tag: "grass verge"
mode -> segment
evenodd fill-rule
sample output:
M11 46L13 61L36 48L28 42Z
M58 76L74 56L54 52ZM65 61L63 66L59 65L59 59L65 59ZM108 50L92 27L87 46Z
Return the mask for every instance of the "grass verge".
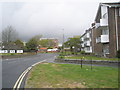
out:
M118 70L117 68L107 67L103 67L93 66L93 70L90 69L90 66L83 66L82 70L80 67L80 65L66 64L62 64L46 63L42 63L37 65L36 65L30 72L28 75L25 86L25 88L118 88Z
M115 61L120 60L120 59L116 58L105 58L92 56L83 55L85 56L79 55L80 56L75 55L77 56L66 56L63 58L68 59L80 59L84 57L85 60L92 60L90 59L95 60L106 60Z
M26 52L22 53L0 53L0 55L6 56L17 55L28 55L35 54L35 52Z

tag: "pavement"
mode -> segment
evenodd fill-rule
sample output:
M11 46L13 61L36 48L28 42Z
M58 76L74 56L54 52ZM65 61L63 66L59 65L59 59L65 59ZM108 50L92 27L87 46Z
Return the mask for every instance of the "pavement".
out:
M54 58L58 55L54 53L40 53L36 55L32 55L27 57L20 58L6 59L2 60L2 86L3 90L5 88L13 88L15 84L19 77L22 73L23 72L29 67L34 64L41 61L45 60L49 62L53 62ZM24 88L25 78L22 83L21 88Z

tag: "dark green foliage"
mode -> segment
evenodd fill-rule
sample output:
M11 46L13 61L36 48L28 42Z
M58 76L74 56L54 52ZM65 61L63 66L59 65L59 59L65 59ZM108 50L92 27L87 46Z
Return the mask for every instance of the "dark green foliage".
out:
M23 48L26 50L32 52L36 52L38 48L37 48L39 44L38 41L39 43L39 39L43 36L39 35L37 35L33 37L26 43L26 48Z
M44 39L39 41L39 45L42 47L49 47L47 48L52 49L54 45L53 41L48 39Z
M120 58L120 50L118 50L117 53L117 57Z
M64 59L64 56L58 56L58 59Z
M72 37L74 38L69 38L68 41L67 40L64 44L64 47L70 47L71 52L78 52L79 49L80 51L80 37Z
M24 47L24 46L23 42L19 39L18 39L14 42L15 44L18 48L19 49L23 49Z
M81 51L81 54L85 54L85 51Z
M53 49L53 47L49 47L46 49Z
M35 38L31 38L26 45L26 46L28 50L28 51L32 51L37 50L38 42Z

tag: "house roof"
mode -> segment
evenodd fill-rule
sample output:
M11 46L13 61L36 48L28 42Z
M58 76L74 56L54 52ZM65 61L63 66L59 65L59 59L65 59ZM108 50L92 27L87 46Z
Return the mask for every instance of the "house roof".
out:
M44 49L48 49L46 48L38 48L44 50Z

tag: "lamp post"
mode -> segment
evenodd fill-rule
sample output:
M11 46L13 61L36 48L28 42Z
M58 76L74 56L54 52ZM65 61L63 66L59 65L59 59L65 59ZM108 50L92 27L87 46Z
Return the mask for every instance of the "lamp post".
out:
M64 29L62 29L63 31L63 44L62 53L64 50Z

